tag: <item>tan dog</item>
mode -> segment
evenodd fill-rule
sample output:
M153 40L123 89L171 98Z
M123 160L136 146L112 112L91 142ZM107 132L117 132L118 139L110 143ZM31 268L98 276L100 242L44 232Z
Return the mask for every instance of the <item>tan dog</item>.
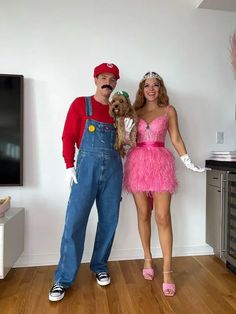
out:
M119 91L114 94L112 98L109 110L110 115L114 118L115 122L115 126L117 130L116 134L116 138L115 147L123 158L125 154L124 145L128 144L132 147L136 147L136 143L137 127L136 128L137 120L137 116L136 112L132 106L129 97L128 93L124 91ZM125 118L129 118L133 119L134 126L133 127L129 136L129 139L126 139L125 125L124 120Z

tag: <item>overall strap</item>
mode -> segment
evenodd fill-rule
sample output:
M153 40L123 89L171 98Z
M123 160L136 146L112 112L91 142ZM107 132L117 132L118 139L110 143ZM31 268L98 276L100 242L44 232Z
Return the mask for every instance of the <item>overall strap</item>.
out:
M92 97L89 96L85 97L86 107L86 116L92 116L92 107L91 98Z

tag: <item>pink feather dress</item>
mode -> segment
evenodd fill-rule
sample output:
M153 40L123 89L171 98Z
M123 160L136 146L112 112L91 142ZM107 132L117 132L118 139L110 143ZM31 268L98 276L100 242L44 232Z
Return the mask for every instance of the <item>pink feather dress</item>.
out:
M130 192L145 192L149 193L166 191L170 193L174 193L177 187L177 182L175 172L175 164L173 155L165 146L165 139L168 127L168 115L169 105L166 110L165 114L152 120L149 124L144 119L140 118L138 123L137 142L137 146L128 152L124 167L124 189Z

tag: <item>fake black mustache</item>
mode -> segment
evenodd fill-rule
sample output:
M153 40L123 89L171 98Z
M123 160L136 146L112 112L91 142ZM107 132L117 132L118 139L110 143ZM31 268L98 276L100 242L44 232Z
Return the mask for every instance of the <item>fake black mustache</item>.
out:
M112 91L113 90L112 86L111 86L107 84L106 84L101 87L102 89L107 88L111 90Z

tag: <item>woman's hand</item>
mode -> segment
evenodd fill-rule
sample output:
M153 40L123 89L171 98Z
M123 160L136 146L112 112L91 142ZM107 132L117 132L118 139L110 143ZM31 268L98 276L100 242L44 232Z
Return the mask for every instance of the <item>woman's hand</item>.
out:
M129 118L125 118L124 120L125 132L129 134L130 134L131 131L135 124L133 121L133 119Z
M134 123L132 118L124 118L125 135L125 141L128 142L129 142L130 138L130 134L132 130L133 126L134 128L135 123Z
M180 158L187 168L195 172L204 172L205 170L205 168L202 168L198 166L195 166L192 162L188 154L186 154L181 156L180 157Z

